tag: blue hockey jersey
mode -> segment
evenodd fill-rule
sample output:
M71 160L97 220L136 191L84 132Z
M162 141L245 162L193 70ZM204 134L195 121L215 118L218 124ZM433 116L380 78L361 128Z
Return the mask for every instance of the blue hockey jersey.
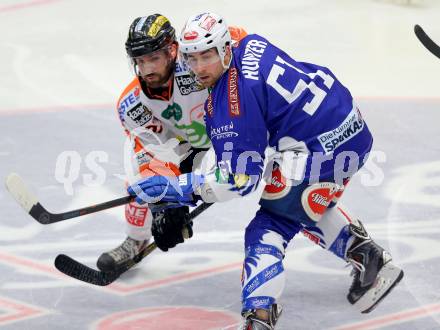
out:
M233 57L230 67L215 84L205 104L205 117L207 131L214 147L219 169L232 174L261 175L264 159L264 152L268 146L279 152L300 147L307 155L304 180L311 176L318 158L319 178L332 176L338 168L337 155L344 151L355 153L361 161L364 155L369 152L372 146L372 136L359 111L353 102L350 92L342 85L328 68L312 64L297 61L259 35L254 34L246 36L233 51ZM342 167L347 166L347 162L342 162Z

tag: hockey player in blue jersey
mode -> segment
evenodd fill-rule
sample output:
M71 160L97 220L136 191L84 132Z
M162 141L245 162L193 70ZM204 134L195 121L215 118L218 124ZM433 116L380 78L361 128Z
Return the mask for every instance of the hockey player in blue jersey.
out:
M242 314L244 318L244 329L273 329L282 309L277 302L284 288L285 276L282 262L287 244L300 231L316 243L352 265L354 278L347 297L363 313L371 311L403 277L403 271L390 262L391 256L370 238L362 223L337 202L349 180L364 165L372 146L372 136L350 93L327 68L309 63L297 62L260 35L248 35L233 46L224 18L212 13L205 13L189 18L179 38L179 48L190 68L199 82L211 90L205 105L206 128L216 154L216 164L209 172L184 174L178 177L153 176L142 180L127 190L139 200L159 200L189 205L200 199L207 202L219 202L246 195L253 191L264 177L266 184L260 203L260 209L245 230L245 256L242 283ZM172 224L163 223L158 239L162 242L169 240L173 247L176 243L167 232ZM161 249L169 248L164 244Z

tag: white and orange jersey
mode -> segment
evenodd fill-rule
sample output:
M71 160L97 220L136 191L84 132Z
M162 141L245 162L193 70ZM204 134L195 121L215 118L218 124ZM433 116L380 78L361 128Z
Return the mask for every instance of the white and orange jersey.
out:
M185 63L179 57L176 62L172 90L167 91L171 96L161 98L157 96L150 98L143 92L138 76L127 86L118 100L117 107L120 120L127 134L132 137L132 141L140 173L153 168L161 167L165 164L167 168L171 168L175 173L179 173L178 168L180 161L179 157L183 156L190 147L197 148L211 148L211 143L206 132L204 118L204 103L208 96L208 91L200 86L194 79ZM240 27L229 27L233 45L238 45L239 41L248 34ZM188 143L176 147L174 143L169 143L174 139Z
M132 138L140 173L151 166L153 162L166 163L168 168L172 168L177 171L181 156L191 147L196 148L209 148L211 144L205 130L204 115L204 103L208 95L208 91L199 86L189 72L186 65L181 61L176 61L173 84L168 92L171 96L161 98L160 94L151 99L143 92L138 76L125 89L118 101L117 108L120 120L126 132ZM188 143L176 147L176 139ZM175 142L170 145L170 141L174 139Z

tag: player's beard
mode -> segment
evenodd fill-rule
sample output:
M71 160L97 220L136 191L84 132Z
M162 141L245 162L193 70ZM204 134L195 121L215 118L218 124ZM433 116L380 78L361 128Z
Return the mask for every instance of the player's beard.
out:
M175 61L171 59L168 59L165 72L164 74L156 73L152 73L142 77L146 84L149 88L157 88L161 87L166 86L174 71L175 63Z

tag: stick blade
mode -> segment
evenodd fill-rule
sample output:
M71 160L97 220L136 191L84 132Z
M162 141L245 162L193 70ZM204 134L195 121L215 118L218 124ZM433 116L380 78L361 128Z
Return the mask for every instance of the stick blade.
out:
M116 280L121 274L115 273L108 273L96 270L82 264L68 256L63 254L61 254L56 257L54 265L61 272L69 276L84 282L99 286L106 286L110 284Z
M22 207L25 211L29 213L33 206L35 206L38 202L36 195L29 190L23 180L18 174L14 173L10 173L7 177L5 182L6 188L13 197Z
M416 24L414 27L414 31L416 35L420 35L421 33L425 33L424 32L420 25Z
M420 25L416 24L414 27L414 31L417 37L422 44L427 49L434 55L439 58L440 58L440 46L435 43L426 33Z

